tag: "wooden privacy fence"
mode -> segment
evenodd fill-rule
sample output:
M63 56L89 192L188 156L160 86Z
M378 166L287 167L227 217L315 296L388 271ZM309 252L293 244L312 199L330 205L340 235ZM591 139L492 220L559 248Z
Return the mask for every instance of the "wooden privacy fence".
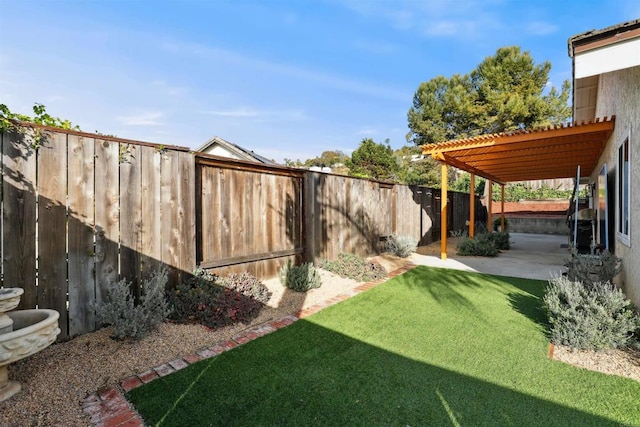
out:
M275 276L286 261L299 262L304 259L305 221L303 202L304 171L217 158L209 157L196 157L197 195L197 238L196 242L197 264L218 274L239 273L245 271L263 278Z
M2 287L24 287L21 308L51 308L60 312L60 340L97 329L94 307L104 301L108 284L124 278L131 282L134 293L139 296L141 282L153 270L163 267L169 269L169 286L173 287L200 266L218 274L247 271L261 278L274 277L286 261L301 262L336 257L341 251L366 256L377 253L384 238L393 234L412 236L423 245L439 239L440 213L440 191L428 188L413 187L220 158L199 153L195 154L182 147L167 147L99 135L34 126L19 132L1 134L2 170ZM469 194L449 192L449 230L463 230L468 216Z
M60 312L60 338L95 330L96 324L93 306L104 300L107 285L122 278L133 282L133 290L139 291L140 279L157 267L167 266L173 284L180 280L183 271L193 270L195 230L194 214L195 202L193 156L184 149L161 150L156 146L130 143L90 134L53 132L38 127L39 138L28 127L24 134L14 132L2 134L2 286L24 288L20 308L51 308Z

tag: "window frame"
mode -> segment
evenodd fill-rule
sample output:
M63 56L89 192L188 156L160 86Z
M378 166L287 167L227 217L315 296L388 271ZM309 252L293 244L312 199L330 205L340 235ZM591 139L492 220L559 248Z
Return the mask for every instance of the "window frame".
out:
M616 225L616 240L628 247L631 247L631 213L632 215L631 202L632 187L631 172L632 167L631 160L631 131L629 129L624 132L620 141L616 146L615 157L616 155ZM625 175L624 164L623 156L625 144L626 146L628 163L628 167ZM623 208L626 207L626 213L627 229L623 230ZM625 177L627 182L626 189L626 194L623 194L624 187L623 186ZM624 204L626 198L626 206Z

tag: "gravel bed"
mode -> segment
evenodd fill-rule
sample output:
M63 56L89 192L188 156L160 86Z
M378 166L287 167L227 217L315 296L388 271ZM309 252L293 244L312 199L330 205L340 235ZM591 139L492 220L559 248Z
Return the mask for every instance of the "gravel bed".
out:
M611 349L599 351L575 350L565 346L555 346L553 354L553 359L579 367L608 374L626 377L640 382L640 350L630 349Z

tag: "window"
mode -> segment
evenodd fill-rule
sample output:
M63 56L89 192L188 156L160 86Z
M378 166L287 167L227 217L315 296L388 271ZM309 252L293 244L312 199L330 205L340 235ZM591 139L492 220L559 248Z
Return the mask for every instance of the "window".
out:
M629 246L630 244L630 152L630 137L627 132L627 136L618 148L617 157L617 181L616 185L617 189L616 230L616 236L621 242Z

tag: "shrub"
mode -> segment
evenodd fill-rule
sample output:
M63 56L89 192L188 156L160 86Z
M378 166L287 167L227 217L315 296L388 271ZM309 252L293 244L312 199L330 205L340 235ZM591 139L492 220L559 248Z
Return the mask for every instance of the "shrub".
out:
M475 223L475 227L474 227L476 236L477 235L482 234L486 234L489 232L486 222L478 221L476 222Z
M499 251L495 243L489 235L490 234L478 234L473 239L468 237L459 241L457 247L457 254L463 256L477 256L494 257L498 255Z
M580 281L586 285L590 285L601 282L613 282L614 277L620 273L622 269L622 260L608 251L595 255L588 255L580 254L576 251L572 251L571 258L566 260L565 265L568 269L567 274L568 279L574 281Z
M220 284L226 288L236 291L247 297L251 298L266 305L271 297L271 293L267 287L258 279L249 273L244 272L240 274L233 273L226 277L220 280Z
M355 255L347 253L340 253L337 259L333 260L321 260L319 267L337 274L343 277L350 278L359 282L364 281L364 282L374 280L385 277L387 273L383 266L376 261L369 261Z
M399 257L404 258L408 257L417 250L417 240L409 236L403 236L393 235L386 238L386 251L391 253Z
M489 233L487 236L490 241L492 241L498 250L506 250L510 249L510 236L508 232L497 232L493 233Z
M292 264L289 260L286 265L280 270L280 280L282 284L288 288L298 292L305 292L311 289L321 287L321 278L319 273L311 263L307 263L297 266Z
M237 322L247 322L254 318L269 299L271 295L265 285L248 273L234 274L222 279L203 270L196 270L194 275L175 288L170 297L173 308L172 320L183 323L200 323L213 328L227 325Z
M566 345L573 348L597 350L611 348L624 347L632 343L634 331L640 327L640 318L633 310L630 301L626 299L622 291L607 282L594 284L586 286L581 282L571 280L565 277L557 277L550 281L544 297L543 304L551 325L551 341L556 344Z
M132 284L123 279L118 282L111 283L107 291L107 300L101 304L95 306L97 318L99 322L112 325L114 330L112 337L116 339L122 339L129 337L136 339L140 339L144 337L152 330L165 320L170 313L169 305L165 297L165 288L168 278L166 268L155 272L143 281L142 289L143 293L140 299L140 303L136 305L132 291Z

